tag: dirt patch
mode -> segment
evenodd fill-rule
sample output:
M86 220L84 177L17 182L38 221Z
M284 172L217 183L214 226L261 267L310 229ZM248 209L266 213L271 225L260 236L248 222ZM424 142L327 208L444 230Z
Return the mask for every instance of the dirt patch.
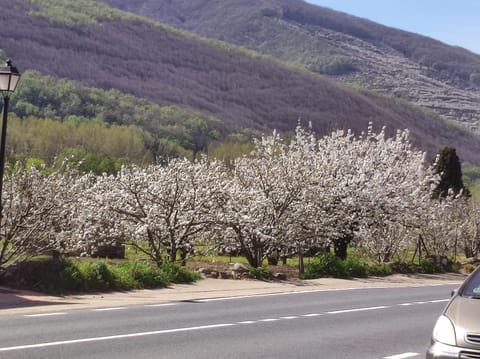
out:
M187 268L191 270L198 271L210 278L229 279L235 278L236 279L246 279L251 278L247 272L234 273L234 269L235 263L202 262L197 262L193 261L187 263ZM298 280L299 276L298 269L295 267L287 265L282 265L276 266L270 265L265 267L274 275L271 279L275 279L274 276L280 274L280 278L284 280ZM249 266L245 265L241 265L248 269Z

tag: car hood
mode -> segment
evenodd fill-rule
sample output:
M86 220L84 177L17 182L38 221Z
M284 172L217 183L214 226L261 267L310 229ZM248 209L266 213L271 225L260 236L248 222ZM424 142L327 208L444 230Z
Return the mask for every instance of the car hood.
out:
M464 298L466 297L456 296L451 302L445 312L445 314L452 322L455 328L457 340L457 345L476 349L480 348L480 344L472 343L466 340L466 334L472 334L480 336L480 299Z

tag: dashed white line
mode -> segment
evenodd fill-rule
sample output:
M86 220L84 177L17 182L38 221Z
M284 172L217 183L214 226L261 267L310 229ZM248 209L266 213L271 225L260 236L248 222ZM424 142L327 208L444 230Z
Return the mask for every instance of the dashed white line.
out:
M160 304L155 304L143 305L146 307L159 307L174 306L178 304L179 303L158 303Z
M326 314L337 314L377 310L390 308L393 306L376 306L374 307L367 307L332 311L328 311L323 313L309 313L297 316L285 316L277 318L268 318L256 320L249 320L232 323L217 324L200 326L144 332L116 335L59 341L8 347L0 347L0 352L38 348L64 345L80 343L104 341L117 339L137 337L182 332L201 330L233 326L238 325L245 325L263 322L273 322L282 320L292 320L296 319L322 316ZM401 359L413 357L420 354L410 352L386 357L383 359ZM68 313L62 312L56 312L54 313L48 313L25 315L27 317L33 317L52 316L65 315ZM436 303L448 301L448 299L440 299L426 302L417 302L397 304L399 306L403 306L428 303ZM95 309L92 311L111 311L129 309L126 307L112 307ZM162 306L175 305L178 303L164 303L162 304L144 305L149 307L156 306Z
M413 357L415 357L421 354L418 353L408 352L409 353L405 353L389 356L383 358L386 359L403 359Z
M93 311L99 312L110 311L124 310L128 308L126 307L111 307L109 308L104 308L94 309Z
M440 300L434 300L428 302L430 303L436 303L447 302L451 299L438 299Z
M201 326L162 330L145 332L141 332L119 335L106 336L102 337L95 337L60 341L52 342L47 342L35 344L7 347L1 347L0 352L13 351L19 350L39 348L81 343L94 342L105 341L119 339L165 334L172 333L193 331L210 329L234 326L236 324L227 323L222 324L218 324Z
M352 309L333 311L325 312L328 314L338 314L355 312L366 311L374 310L383 309L389 308L389 306L379 306L375 307L369 307Z
M387 286L373 286L371 287L356 287L340 288L318 289L306 290L302 291L282 292L275 293L257 294L239 296L227 297L223 297L200 299L196 300L196 302L202 303L220 301L232 300L250 298L266 297L275 296L281 296L303 294L315 293L330 292L349 291L356 290L383 289L387 289L392 288ZM417 286L412 286L411 288L417 288Z
M268 318L264 319L258 320L258 322L273 322L281 320L278 318Z
M45 313L37 314L23 315L26 317L40 317L57 316L65 315L68 313L64 312L57 312L53 313Z

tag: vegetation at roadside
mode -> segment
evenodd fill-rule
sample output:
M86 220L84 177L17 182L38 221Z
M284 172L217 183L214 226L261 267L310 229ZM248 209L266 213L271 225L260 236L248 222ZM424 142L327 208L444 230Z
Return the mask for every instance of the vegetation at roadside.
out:
M345 260L340 259L331 253L318 253L311 262L306 264L305 269L305 273L299 276L304 279L312 279L324 277L347 278L365 278L369 276L387 276L396 273L410 274L411 273L423 273L428 274L441 273L453 269L451 265L444 267L437 263L431 258L422 258L418 263L408 262L397 262L377 264L368 264L355 257L345 259Z
M166 263L159 267L143 261L121 261L73 259L69 258L63 259L54 259L50 257L42 257L30 261L19 263L8 270L2 278L2 282L13 287L26 288L43 292L57 294L65 294L79 292L89 292L121 290L164 288L173 283L191 283L201 278L199 274L172 263Z
M265 267L261 267L255 268L256 267L253 267L249 268L249 276L252 278L259 280L266 280L271 278L272 277L272 273L269 269Z

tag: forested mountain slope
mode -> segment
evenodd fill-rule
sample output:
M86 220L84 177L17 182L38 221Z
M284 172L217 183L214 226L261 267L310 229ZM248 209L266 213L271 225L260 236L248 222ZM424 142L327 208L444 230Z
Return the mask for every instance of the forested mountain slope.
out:
M480 141L475 137L400 102L343 87L322 77L290 68L256 54L178 31L154 22L109 8L88 0L0 0L2 4L0 42L3 58L10 57L21 70L32 69L54 77L74 80L84 85L106 89L115 89L162 106L171 105L195 110L220 119L230 132L246 128L267 132L273 130L292 131L299 121L312 124L313 129L321 133L338 128L366 129L368 122L373 122L375 127L386 126L392 134L396 129L409 128L418 145L432 154L445 144L456 147L462 160L479 165Z
M381 92L389 93L417 104L457 121L478 132L480 127L480 55L458 47L449 46L433 39L380 25L370 21L306 3L302 0L180 0L173 1L161 0L102 0L117 7L157 19L177 27L267 53L286 61L304 66L310 70Z

